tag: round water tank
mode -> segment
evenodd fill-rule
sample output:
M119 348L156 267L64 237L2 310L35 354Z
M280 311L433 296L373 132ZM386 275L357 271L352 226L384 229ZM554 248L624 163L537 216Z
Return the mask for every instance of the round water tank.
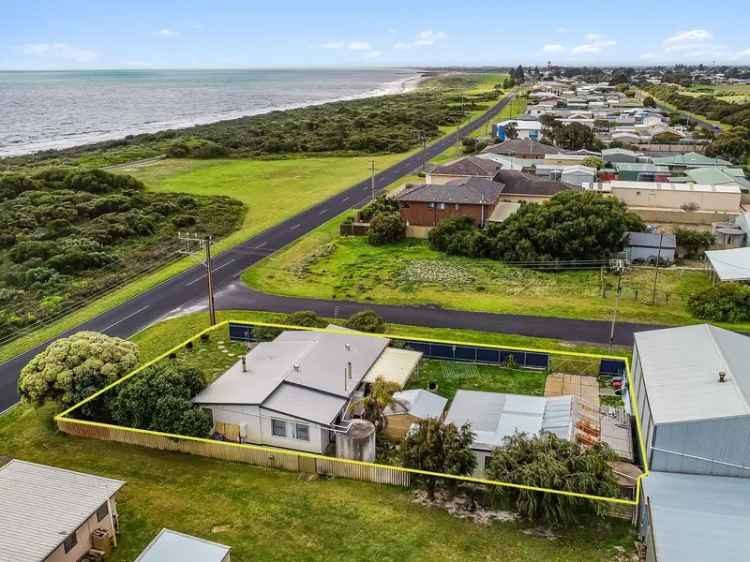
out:
M376 444L376 435L375 426L368 420L352 420L347 433L336 433L336 457L371 462L375 460Z

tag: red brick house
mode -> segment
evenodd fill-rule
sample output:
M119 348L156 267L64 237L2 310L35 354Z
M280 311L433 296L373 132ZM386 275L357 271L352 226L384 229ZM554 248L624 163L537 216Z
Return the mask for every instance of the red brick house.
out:
M400 214L409 226L434 227L442 220L451 217L469 217L479 226L483 226L493 211L505 185L484 178L468 177L464 179L451 181L445 184L430 184L408 185L397 197L400 204Z

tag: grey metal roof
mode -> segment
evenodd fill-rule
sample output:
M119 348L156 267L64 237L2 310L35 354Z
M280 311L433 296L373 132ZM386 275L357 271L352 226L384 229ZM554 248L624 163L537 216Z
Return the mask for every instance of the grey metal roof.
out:
M704 562L708 560L720 560L724 562L743 562L747 560L750 549L750 511L747 507L750 503L750 479L660 472L652 472L642 481L644 493L650 500L657 562Z
M167 529L163 529L138 557L134 562L222 562L230 551L230 547Z
M18 562L36 562L46 559L68 536L85 522L100 506L117 492L126 482L18 460L12 460L0 469L0 560Z
M240 404L257 405L321 424L329 424L346 402L352 393L388 346L390 340L379 336L365 335L359 332L337 333L314 331L284 331L272 342L259 343L246 357L247 372L243 372L240 360L193 399L195 404ZM351 363L351 377L348 367Z
M481 177L469 176L461 179L450 181L445 184L423 184L407 186L398 196L399 200L409 202L438 202L452 204L494 204L498 199L504 188L503 184Z
M705 256L709 261L713 269L721 281L743 281L750 280L750 247L745 247L722 250L711 250L705 252Z
M505 186L503 190L503 195L521 195L550 197L560 192L565 191L575 190L575 188L564 183L537 176L516 170L508 170L502 169L495 174L494 181L499 182Z
M662 234L642 232L627 232L628 240L627 245L630 246L659 249L660 245L662 249L676 249L676 236L672 234Z
M563 439L571 439L575 428L575 405L573 396L543 397L462 390L458 390L452 402L445 419L446 423L453 423L458 426L469 423L475 435L474 448L488 450L504 445L505 438L510 437L518 432L534 435L546 432L553 433Z
M420 419L437 418L441 417L448 401L443 397L429 391L422 389L412 389L395 393L392 397L400 404L392 409L388 409L388 413L395 413L406 412Z
M727 330L706 324L638 332L634 336L653 419L656 424L691 421L750 415L750 374L746 368L750 363L750 338ZM719 382L720 371L726 372L726 383Z
M262 404L262 408L272 410L278 413L285 414L322 425L328 425L333 421L347 403L347 399L319 392L306 388L283 382L270 397ZM344 377L342 372L340 376Z
M508 139L501 143L486 147L482 152L508 155L525 154L537 155L552 154L560 154L564 152L561 149L529 139Z

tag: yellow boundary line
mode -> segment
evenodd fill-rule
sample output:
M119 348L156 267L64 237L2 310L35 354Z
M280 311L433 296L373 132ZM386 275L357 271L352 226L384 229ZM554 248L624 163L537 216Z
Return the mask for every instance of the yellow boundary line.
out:
M535 349L516 346L506 346L466 341L443 340L404 335L377 334L361 333L332 328L314 328L273 323L226 320L214 326L203 330L69 408L54 417L55 422L61 421L87 426L121 430L133 433L222 446L241 448L274 454L289 455L366 467L384 468L401 472L426 476L436 477L536 492L543 492L583 499L630 506L638 506L640 499L641 480L649 474L640 419L633 391L634 387L629 361L626 357L560 350ZM183 348L188 343L208 333L228 326L230 323L234 324L298 330L310 330L368 337L380 337L395 340L407 340L449 345L465 345L513 351L519 351L593 359L610 359L621 360L625 362L632 411L635 418L640 451L646 471L636 479L636 491L634 500L601 496L485 479L368 462L337 458L311 453L281 449L259 445L236 443L127 427L85 420L80 420L68 417L71 413L146 369Z

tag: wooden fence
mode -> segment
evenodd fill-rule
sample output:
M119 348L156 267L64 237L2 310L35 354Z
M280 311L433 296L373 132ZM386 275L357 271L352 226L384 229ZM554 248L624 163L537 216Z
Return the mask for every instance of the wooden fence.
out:
M93 425L81 423L71 419L57 418L57 424L59 429L65 433L75 436L117 442L151 448L213 458L294 472L299 472L407 487L411 486L411 473L386 466L352 462L335 458L322 458L310 455L301 455L292 451L270 450L256 446L208 440L197 440L162 435L102 424Z

